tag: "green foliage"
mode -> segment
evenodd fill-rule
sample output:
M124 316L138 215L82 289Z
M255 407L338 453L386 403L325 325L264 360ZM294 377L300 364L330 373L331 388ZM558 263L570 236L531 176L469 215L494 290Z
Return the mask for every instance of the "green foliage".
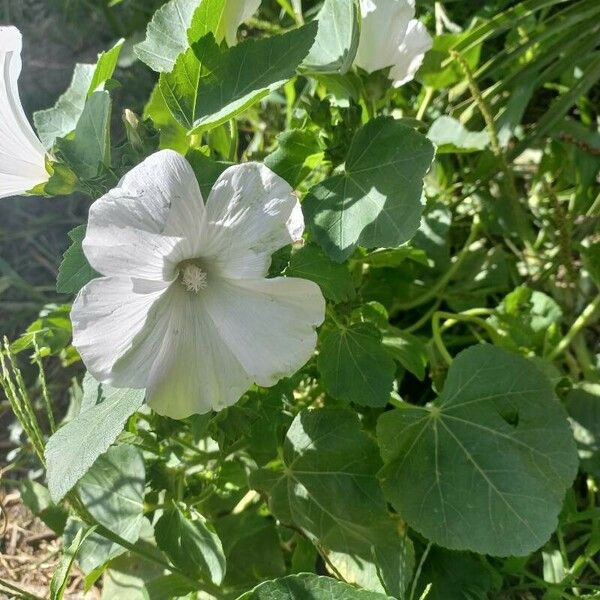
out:
M410 239L417 230L422 212L422 180L430 165L433 157L433 147L424 136L388 117L382 117L373 120L357 132L352 142L346 159L344 172L323 181L312 188L304 203L308 226L315 239L331 258L340 262L348 258L359 245L369 248L398 246Z
M86 64L76 64L74 71L73 78L69 88L58 100L53 108L37 112L34 116L34 122L41 140L47 148L51 148L57 139L65 137L74 130L85 108L87 98L95 92L104 89L105 84L111 79L115 71L124 41L120 40L114 47L107 51L99 54L96 65Z
M383 600L387 597L381 594L360 591L348 585L327 577L320 577L310 574L301 574L263 583L237 600L325 600L331 598L338 600Z
M154 15L147 28L145 40L135 46L135 52L139 59L155 71L160 72L169 72L173 69L177 57L188 48L188 38L187 31L191 25L193 16L200 4L200 0L171 0L163 5Z
M380 332L370 323L358 323L346 328L334 329L325 333L322 338L318 364L324 386L332 396L341 400L367 406L385 406L388 402L392 388L395 370L393 361L384 348Z
M82 243L85 237L86 225L80 225L68 233L72 243L64 255L58 272L57 283L57 291L66 294L70 293L75 294L87 283L98 276L94 269L90 266L83 252Z
M115 389L97 383L89 374L84 380L81 412L72 420L59 429L48 441L45 452L46 456L50 494L55 502L61 500L116 439L128 418L141 407L145 394L144 390Z
M291 185L301 202L306 228L304 240L273 255L268 276L303 278L318 284L328 304L314 354L298 372L267 389L255 385L228 409L177 421L160 416L144 405L145 390L116 389L87 375L71 342L70 306L36 275L54 271L60 260L45 248L46 208L54 211L55 199L32 200L0 244L11 252L25 239L32 248L35 270L0 259L0 314L29 303L39 317L0 354L0 384L25 434L6 474L32 476L19 485L25 505L63 538L64 551L51 587L51 597L61 598L75 559L83 572L88 590L98 584L103 600L156 600L214 598L226 600L461 600L465 598L582 599L600 591L598 512L600 479L599 218L600 214L599 7L598 0L492 0L483 3L417 2L418 17L436 37L414 80L393 89L386 69L369 75L353 66L361 29L357 0L265 0L231 48L224 41L232 11L243 6L240 0L126 1L96 7L127 38L100 56L96 65L76 65L71 86L52 109L35 114L36 127L48 151L49 181L34 190L49 197L83 191L93 201L117 186L121 176L159 147L178 151L190 161L205 202L218 178L229 166L248 161L262 162ZM84 222L69 233L69 245L58 270L57 292L73 298L96 274L84 257ZM64 233L80 220L74 200L59 216ZM138 76L145 71L155 88L149 97ZM71 16L86 14L82 2L72 5ZM157 369L154 354L143 368ZM145 107L142 118L127 107Z
M307 71L319 73L336 73L345 74L351 69L358 47L360 31L359 17L360 9L358 0L326 0L317 17L318 29L314 44L304 62L303 66Z
M194 513L193 518L187 518L175 504L166 510L157 522L155 528L155 534L158 547L163 550L175 566L180 568L191 576L201 578L208 576L209 580L218 585L224 580L226 562L220 540L215 533L211 530L202 516Z
M123 445L110 448L107 452L98 458L77 485L77 494L87 513L98 527L83 543L80 549L79 563L83 571L88 575L125 551L121 543L112 540L103 535L105 530L110 531L111 535L132 544L138 541L143 523L145 472L144 461L140 450L130 445ZM65 538L69 540L78 535L82 524L73 519L66 525Z
M57 148L63 159L74 172L78 174L81 180L92 180L100 175L102 169L110 166L111 162L110 156L111 152L110 138L111 101L108 92L94 92L88 99L76 125L73 138L58 138L57 143Z
M378 421L378 436L385 465L381 474L385 496L411 525L429 539L444 547L500 556L523 555L541 546L555 529L565 492L576 474L577 458L572 436L566 422L564 410L559 404L546 377L524 359L490 346L478 346L463 352L453 361L441 397L428 407L406 407L383 414Z
M222 124L261 100L293 76L295 71L307 54L315 39L316 25L310 24L285 34L260 40L251 40L229 49L220 49L211 33L196 42L178 58L172 72L162 74L160 78L160 89L167 105L178 122L190 132L196 133Z
M394 596L401 596L407 588L414 561L412 545L401 532L400 525L387 513L386 504L375 475L381 464L376 445L361 429L356 414L348 410L317 410L300 412L288 431L283 451L284 469L259 471L251 480L253 486L269 493L271 510L282 522L295 525L315 541L338 571L344 573L346 579L371 589L386 590Z
M50 600L63 600L69 581L69 576L74 564L77 554L86 538L94 531L90 529L86 531L82 529L77 534L75 538L65 551L55 572L50 585Z
M351 274L346 266L334 262L323 253L320 248L314 245L307 245L300 249L292 255L286 274L290 276L299 277L313 281L319 285L325 297L336 303L350 301L354 296L355 290Z

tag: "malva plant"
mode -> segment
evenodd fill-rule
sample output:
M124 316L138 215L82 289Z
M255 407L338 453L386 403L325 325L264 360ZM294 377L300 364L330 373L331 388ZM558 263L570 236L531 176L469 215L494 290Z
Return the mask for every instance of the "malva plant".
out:
M592 598L600 591L598 483L600 479L599 193L600 145L598 101L600 4L589 0L491 0L479 7L408 0L330 0L316 1L167 0L150 18L143 39L136 33L100 54L96 64L76 65L71 86L54 106L34 114L35 134L18 99L22 38L15 26L1 27L0 197L27 194L51 208L53 197L77 193L90 199L87 219L73 230L56 279L63 304L48 304L18 339L2 341L0 384L23 434L18 460L31 480L15 481L28 505L63 541L62 556L47 594L53 600L63 599L75 563L84 575L83 587L111 599L354 600L557 599ZM130 48L152 74L154 86L141 115L118 103L117 82L130 68L121 53ZM79 369L70 389L53 380L48 365ZM0 589L19 599L37 596L0 576ZM115 16L125 3L114 3L103 12Z

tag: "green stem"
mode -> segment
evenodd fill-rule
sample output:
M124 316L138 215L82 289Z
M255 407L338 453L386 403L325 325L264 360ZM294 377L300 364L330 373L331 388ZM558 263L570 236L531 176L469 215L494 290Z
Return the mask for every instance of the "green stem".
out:
M38 343L37 341L37 337L34 333L33 339L34 353L33 358L39 372L39 379L42 391L42 396L46 410L50 427L51 433L54 433L56 429L56 424L55 420L48 388Z
M416 115L416 120L422 120L428 107L430 103L433 98L435 91L432 87L425 87L425 94L420 106Z
M475 216L472 223L470 233L464 246L459 253L455 261L447 271L429 290L410 301L403 303L398 303L392 312L392 316L396 315L398 312L413 309L434 299L444 290L452 278L461 267L469 252L469 248L477 238L480 222L478 216Z
M437 312L433 314L432 323L432 330L433 340L437 348L448 367L451 365L453 359L447 349L445 345L441 334L440 323L441 315Z
M478 326L486 331L492 341L498 340L499 336L498 332L488 323L484 320L475 315L480 314L489 314L488 309L475 309L456 314L442 311L435 312L432 319L432 329L434 342L448 366L452 363L452 358L445 345L442 338L442 333L449 328L459 322L471 323ZM446 321L443 326L440 326L440 319L445 319Z
M403 330L409 334L417 331L427 323L431 317L439 308L442 302L439 298L425 313L418 321Z
M554 360L560 356L571 344L577 335L588 325L595 315L596 312L600 306L600 293L584 310L581 314L575 321L568 332L554 349L548 356L549 360Z
M529 233L519 217L518 207L519 203L519 196L516 185L514 174L508 162L505 154L501 146L497 129L491 110L476 82L475 78L468 63L462 55L457 50L451 50L450 53L453 59L457 61L464 73L473 98L484 120L490 136L490 144L493 153L499 161L501 171L504 174L508 197L510 202L516 225L520 234L524 240L528 239Z
M76 514L86 525L96 527L95 532L106 539L147 560L183 577L197 588L202 590L217 597L220 593L219 587L205 581L198 581L187 574L183 571L157 556L153 552L148 552L142 547L132 543L124 539L97 521L89 512L85 507L75 492L70 492L68 496L69 503Z
M417 585L424 565L432 546L432 542L429 542L422 555L415 573L412 584L410 593L409 600L414 600L414 596L416 592Z

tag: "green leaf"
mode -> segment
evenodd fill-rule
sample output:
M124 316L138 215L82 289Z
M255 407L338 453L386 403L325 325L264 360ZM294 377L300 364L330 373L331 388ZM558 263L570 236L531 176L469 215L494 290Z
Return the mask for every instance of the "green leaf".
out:
M220 585L225 575L225 558L220 539L208 525L205 519L199 513L194 512L191 518L187 518L174 502L162 515L155 526L155 535L158 546L169 558L174 565L193 577L202 578L207 576L216 585Z
M51 580L50 587L50 600L62 600L66 591L70 573L77 555L85 539L93 532L93 528L86 531L80 529L75 538L64 552Z
M398 361L401 365L416 376L419 380L423 381L425 376L425 370L429 360L426 345L421 339L411 334L396 328L391 327L384 332L383 345L394 359Z
M343 173L333 176L312 188L303 204L303 208L311 234L332 259L341 262L348 258L359 244L369 248L380 247L397 247L409 240L418 229L423 209L421 198L424 177L432 161L434 152L432 144L423 135L389 117L381 117L371 121L359 130L352 141Z
M488 146L490 140L488 131L472 132L468 130L457 120L451 117L443 115L435 120L431 126L427 135L428 139L436 145L437 154L456 153L468 153L480 151L484 149Z
M120 54L126 40L121 39L109 50L98 55L98 59L88 91L88 95L89 95L96 91L102 91L104 84L111 79L117 67Z
M186 158L192 167L198 181L204 201L206 202L214 185L222 173L234 163L220 161L216 161L206 156L201 152L197 150L191 150L186 154Z
M368 265L373 268L398 267L407 260L413 261L423 265L428 266L429 262L426 252L419 248L415 248L409 245L406 245L399 248L377 250L370 253L360 260L361 262Z
M293 388L284 380L271 388L251 390L243 400L221 412L215 418L211 431L211 435L218 443L222 451L227 452L233 447L239 447L240 442L244 441L244 449L260 467L277 457L279 447L283 438L283 433L289 426L292 420L289 414L289 407L294 403Z
M145 476L145 468L142 452L130 444L110 448L104 455L98 458L92 467L78 483L77 490L82 503L95 521L131 544L137 543L143 523ZM80 552L79 563L84 573L88 574L126 551L123 547L94 532L84 543ZM65 532L65 540L72 539L81 524L71 518Z
M600 287L600 241L597 241L588 247L582 249L582 255L584 266L599 289Z
M413 406L385 413L379 419L377 433L385 466L381 473L384 494L394 507L411 526L434 543L452 549L459 549L500 556L527 554L543 545L556 526L565 493L577 471L577 452L565 415L547 378L524 358L492 346L478 345L459 354L451 365L443 391L438 400L425 407Z
M144 118L150 118L154 125L160 132L160 149L172 149L182 154L186 153L189 147L189 140L187 136L187 132L174 118L166 104L162 94L158 82L153 90L144 110Z
M251 486L269 493L269 505L274 515L285 524L292 524L300 528L320 548L327 553L328 558L345 577L360 585L402 596L411 577L413 562L412 544L400 531L400 524L388 514L385 501L376 477L381 462L375 442L362 431L356 413L349 410L320 409L300 411L287 434L283 450L283 469L263 469L251 475Z
M343 329L336 329L323 332L318 360L318 368L322 378L322 382L329 394L334 398L364 406L383 407L388 403L392 389L395 372L394 362L382 344L382 338L379 330L369 323L358 323Z
M346 74L352 67L358 47L360 34L360 8L357 0L326 0L317 17L318 29L314 44L302 65L307 71L317 73L335 73Z
M59 269L57 281L57 290L59 293L72 294L78 293L80 289L90 281L99 275L89 264L83 252L82 246L82 242L85 237L86 229L86 225L80 225L68 233L72 243L65 253Z
M555 300L543 293L524 286L520 286L506 296L497 307L495 314L487 320L500 333L504 333L505 337L502 345L512 350L532 349L542 354L548 345L547 340L554 334L558 334L563 315L560 307Z
M57 138L65 137L74 130L85 107L87 98L96 91L102 90L106 82L113 76L124 42L120 39L111 49L100 54L96 65L88 64L76 64L70 86L52 108L36 112L34 116L34 123L40 139L46 148L51 148Z
M287 33L263 39L252 39L232 48L220 49L211 33L200 40L178 58L172 72L161 74L159 86L167 105L178 122L189 131L195 133L220 125L259 101L294 76L296 69L309 51L316 33L316 22Z
M460 552L451 552L440 548L432 547L428 555L419 579L415 598L420 598L428 585L432 585L426 600L444 600L487 599L492 589L492 579L489 572L484 567L483 560L468 553Z
M313 131L308 129L300 130L296 129L281 133L276 137L279 145L277 150L265 158L264 164L288 182L295 189L323 159L324 155L320 145L318 135Z
M309 244L296 251L292 256L286 275L310 280L318 284L326 298L336 303L349 301L356 293L352 277L346 265L333 262L326 256L318 246Z
M169 72L173 69L177 57L189 47L187 32L191 25L194 14L204 0L170 0L155 13L147 28L145 40L134 47L134 51L138 58L156 72Z
M575 439L577 443L582 469L600 480L600 385L596 384L580 388L571 389L566 400L566 407L570 417Z
M110 157L110 134L111 100L108 92L95 92L88 98L81 116L78 121L73 138L61 138L56 140L57 147L62 157L74 171L79 179L88 180L95 178L99 175L103 167L109 167L111 162Z
M68 515L68 511L64 508L52 502L48 489L34 480L24 480L20 486L20 492L23 503L33 514L39 518L58 535L62 535L64 530Z
M237 600L386 600L387 596L381 594L358 589L350 585L328 577L324 577L311 574L300 574L265 582L241 596Z
M222 585L227 589L235 589L241 592L263 581L282 576L287 573L280 541L275 524L272 518L266 518L250 510L237 514L230 514L215 521L214 526L222 542L227 562L227 573Z
M455 83L464 81L464 73L457 61L451 59L449 51L471 35L471 31L457 34L446 34L436 35L433 40L433 46L425 55L423 62L417 74L417 79L427 86L437 90L448 88ZM461 52L464 59L472 70L478 65L480 55L481 43Z
M128 418L141 407L145 396L145 390L117 389L101 385L90 377L84 381L84 398L89 394L99 394L96 404L88 407L84 405L80 414L53 434L48 441L45 451L48 483L51 496L56 503L65 496L95 462L97 458L107 450L121 432Z

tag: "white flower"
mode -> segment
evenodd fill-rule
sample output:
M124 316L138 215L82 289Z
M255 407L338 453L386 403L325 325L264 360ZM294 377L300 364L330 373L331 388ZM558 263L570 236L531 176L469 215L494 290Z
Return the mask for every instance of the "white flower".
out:
M224 25L224 36L228 45L231 46L235 45L237 41L237 31L240 25L250 18L259 8L261 0L227 0L224 6L224 15L222 21Z
M21 70L22 35L16 27L0 27L0 63L2 71L0 90L0 198L23 194L50 179L45 167L46 151L34 132L26 117L20 101L17 83Z
M423 24L414 18L415 12L414 0L360 0L362 23L359 44L355 64L369 73L391 66L389 76L393 81L393 86L398 87L412 80L423 60L425 54L432 46L432 39Z
M319 287L310 281L293 278L266 278L273 251L300 239L305 227L299 203L290 186L266 167L253 162L231 167L220 176L204 205L197 180L188 162L176 152L165 150L151 156L124 177L120 185L92 205L83 249L91 265L104 276L85 285L75 301L71 315L74 332L74 344L91 374L98 380L119 387L146 388L148 404L161 414L177 418L224 408L235 403L253 383L270 387L283 377L291 375L308 361L316 345L316 328L324 319L325 303Z

